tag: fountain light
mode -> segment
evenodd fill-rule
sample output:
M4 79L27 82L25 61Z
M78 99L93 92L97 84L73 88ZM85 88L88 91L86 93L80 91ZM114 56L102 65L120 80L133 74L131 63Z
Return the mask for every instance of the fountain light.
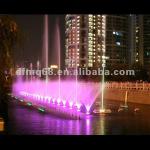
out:
M32 103L30 102L27 103L28 106L32 106Z
M66 100L61 101L63 102L63 107L66 107Z
M54 105L55 103L55 98L52 98L52 101Z
M59 97L57 100L57 104L60 105L61 99Z
M85 113L88 115L91 113L88 111Z
M89 115L90 113L90 106L88 104L86 107L86 114Z
M50 103L51 99L51 97L48 97L48 103Z
M69 104L71 110L73 106L73 101L70 101Z
M43 108L38 108L39 111L44 112L45 112L45 109Z
M81 104L78 102L77 104L76 102L77 110L78 111L80 111Z

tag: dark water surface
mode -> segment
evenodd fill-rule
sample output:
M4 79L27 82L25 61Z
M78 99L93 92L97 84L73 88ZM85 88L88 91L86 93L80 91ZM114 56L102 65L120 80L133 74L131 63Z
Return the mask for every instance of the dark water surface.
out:
M137 134L150 134L150 106L145 105L129 104L129 113L117 113L118 108L120 104L120 102L116 102L110 101L106 103L108 104L108 105L115 113L105 116L91 116L88 118L81 120L70 120L62 118L46 113L41 113L36 110L26 106L23 106L15 102L10 102L9 105L9 116L8 127L7 132L10 134L25 135L23 134L30 135L104 135ZM133 111L136 107L140 108L140 109L139 113L134 113L134 111Z

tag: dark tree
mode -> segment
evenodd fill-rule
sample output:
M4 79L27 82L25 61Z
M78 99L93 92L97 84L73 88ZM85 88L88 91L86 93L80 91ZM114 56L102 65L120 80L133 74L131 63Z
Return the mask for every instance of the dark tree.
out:
M1 15L0 18L0 115L1 115L5 118L7 115L7 95L8 87L10 87L10 85L8 85L8 77L9 72L13 65L13 50L18 43L19 43L20 37L20 32L18 27L16 23L11 17L3 15Z

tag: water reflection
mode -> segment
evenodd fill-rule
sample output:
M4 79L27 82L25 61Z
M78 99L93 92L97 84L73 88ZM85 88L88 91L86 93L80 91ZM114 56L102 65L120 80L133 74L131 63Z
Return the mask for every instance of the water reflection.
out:
M100 133L101 135L105 135L105 116L101 116L100 123Z
M88 119L90 118L86 119L86 134L89 135L90 135L90 119Z
M143 109L143 113L139 115L128 115L122 116L124 115L104 116L95 116L91 117L81 120L69 120L61 118L58 117L53 115L41 113L36 110L33 109L28 107L21 106L15 103L11 103L10 107L9 108L9 126L8 130L9 134L29 134L42 135L40 134L49 135L96 135L117 134L150 134L150 121L148 118L150 114L150 107L149 109L145 109L145 105Z

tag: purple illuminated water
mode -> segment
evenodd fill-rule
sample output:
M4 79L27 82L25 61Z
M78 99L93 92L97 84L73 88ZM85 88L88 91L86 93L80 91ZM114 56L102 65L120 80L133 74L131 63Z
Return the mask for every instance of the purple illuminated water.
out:
M57 105L61 105L63 107L69 107L70 109L75 108L78 110L80 110L81 106L84 106L86 109L86 113L90 113L90 109L96 98L98 97L100 89L99 88L99 83L85 82L78 82L77 87L78 91L77 96L77 100L74 98L75 94L74 94L76 89L74 81L61 81L60 87L58 85L58 81L51 81L46 84L45 85L45 81L39 81L41 80L33 81L22 81L21 79L14 83L13 86L13 94L18 97L23 98L28 101L31 101L33 104L41 106L46 106L48 107L54 104L57 106ZM59 95L58 91L59 91L59 87L61 95Z
M57 19L56 30L56 35L55 33L56 37L55 42L55 47L57 51L57 56L58 54L57 59L58 57L58 63L57 61L58 65L58 68L61 69L61 57L60 59L61 54L60 41L60 37L59 24ZM58 76L58 87L59 99L60 97L60 86L61 82L60 73Z
M79 82L77 78L77 74L75 80L69 80L61 81L60 76L59 74L58 79L59 80L52 81L48 81L48 75L46 75L46 80L44 81L40 80L33 81L32 78L29 80L23 81L19 78L13 85L13 94L18 97L23 99L28 102L32 102L33 104L34 105L42 107L49 109L58 109L59 112L64 113L64 111L68 113L69 112L74 115L80 115L80 112L88 114L90 114L91 108L94 102L99 95L101 90L100 91L100 87L99 83L85 82ZM43 54L44 67L48 68L48 53L49 49L48 42L49 42L48 35L48 15L44 15L44 39L43 43L44 49L43 48L44 56ZM57 61L59 70L61 67L60 55L61 51L60 46L60 33L59 24L57 21L56 25L55 40L55 47L57 55ZM39 70L39 63L37 63L37 67ZM77 61L75 61L76 63L76 70L77 68ZM76 52L77 50L77 44L76 46ZM76 54L76 59L77 57L77 52ZM83 108L85 108L84 112Z

